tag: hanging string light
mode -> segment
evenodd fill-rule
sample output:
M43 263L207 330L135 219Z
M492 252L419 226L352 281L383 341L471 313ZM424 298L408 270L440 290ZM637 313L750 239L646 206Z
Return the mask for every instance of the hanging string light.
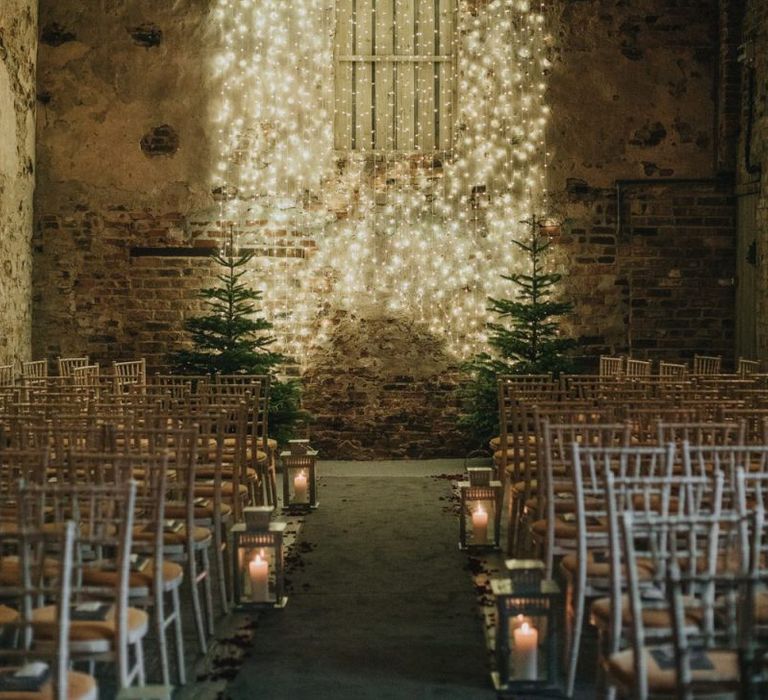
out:
M484 347L488 296L504 296L508 291L501 276L515 269L517 255L511 243L519 223L545 202L546 152L544 139L549 109L545 103L548 39L541 3L528 0L414 0L336 0L355 9L341 16L331 0L218 0L215 14L223 39L213 67L222 89L217 118L220 157L213 174L213 186L222 193L222 219L235 221L241 244L264 252L254 259L253 281L264 290L265 312L273 321L281 350L301 361L328 338L335 314L364 317L371 314L410 318L445 340L448 351L463 357ZM410 53L437 58L394 64L391 81L373 61L334 62L334 35L345 36L353 53L371 56L391 39L375 8L390 2L394 37L409 8L414 8ZM398 94L410 74L415 110L412 126L382 126L377 107L398 116ZM355 92L363 84L374 95L365 112ZM340 143L339 130L345 124L352 130L352 144ZM396 39L390 50L405 52Z

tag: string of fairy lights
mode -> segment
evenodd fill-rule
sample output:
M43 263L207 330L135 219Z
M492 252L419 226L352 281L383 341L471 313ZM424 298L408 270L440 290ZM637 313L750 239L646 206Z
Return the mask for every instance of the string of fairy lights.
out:
M484 347L488 296L509 296L509 283L502 279L520 264L511 239L524 234L519 222L546 207L546 78L551 40L540 1L518 0L219 0L213 15L222 32L222 47L213 64L222 91L216 119L220 156L213 175L213 187L220 195L222 221L233 224L240 246L256 250L250 282L264 291L264 314L274 323L280 349L303 363L329 337L336 318L406 317L444 339L448 351L462 358Z

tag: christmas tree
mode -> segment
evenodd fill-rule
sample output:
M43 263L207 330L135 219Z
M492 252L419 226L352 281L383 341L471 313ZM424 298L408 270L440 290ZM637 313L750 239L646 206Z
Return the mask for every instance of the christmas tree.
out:
M242 280L254 253L236 251L232 228L224 251L218 251L210 257L221 271L217 276L218 285L201 289L199 296L204 300L207 313L188 319L184 325L192 340L192 347L175 353L170 357L174 371L183 374L272 374L270 389L270 433L281 443L292 437L294 425L304 416L300 406L300 388L296 380L282 381L273 375L275 368L287 359L282 355L268 350L276 338L268 334L273 325L260 314L258 306L263 292L251 288Z
M542 221L534 215L525 222L531 230L526 241L511 241L523 251L528 267L527 272L502 276L516 287L516 297L509 299L489 298L489 310L498 315L500 321L488 324L490 346L495 353L481 353L465 365L472 378L465 389L464 396L471 409L462 419L462 424L479 444L485 444L498 430L497 377L504 374L533 374L552 373L556 375L571 368L571 361L566 352L575 346L575 341L562 335L560 320L572 311L572 303L555 299L556 289L563 276L546 270L547 251L551 244L549 237L542 232Z

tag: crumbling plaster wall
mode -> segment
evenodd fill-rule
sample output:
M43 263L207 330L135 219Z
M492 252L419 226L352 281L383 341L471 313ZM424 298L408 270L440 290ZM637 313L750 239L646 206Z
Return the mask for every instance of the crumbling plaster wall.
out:
M202 256L172 254L174 248L211 244L216 207L208 182L215 134L207 127L213 88L206 67L216 47L210 0L103 2L98 8L73 0L41 0L38 139L40 172L37 190L34 354L41 356L87 352L100 361L143 354L156 367L168 349L182 338L181 318L200 306L194 295L210 269ZM717 0L559 0L551 5L556 50L550 81L549 176L553 211L566 221L559 244L569 294L576 303L572 332L584 340L584 354L627 350L654 357L688 356L696 351L730 352L733 318L733 201L729 187L713 181L658 183L669 178L712 178L716 145L714 80L717 64ZM317 417L312 436L326 454L344 457L419 457L461 453L466 447L456 430L455 363L434 338L407 319L339 317L329 348L314 357L306 377L306 404ZM652 185L634 182L615 187L621 179L648 180Z
M31 261L32 211L35 170L35 76L37 37L37 2L32 0L5 0L0 6L0 364L7 364L29 359L31 339Z

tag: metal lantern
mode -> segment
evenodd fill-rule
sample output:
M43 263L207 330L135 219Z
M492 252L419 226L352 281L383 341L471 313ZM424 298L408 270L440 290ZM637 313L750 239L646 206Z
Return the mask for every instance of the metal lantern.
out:
M459 545L460 549L486 547L499 548L502 510L502 483L492 479L494 469L488 468L468 468L468 479L458 483L460 498L460 530Z
M495 648L496 670L493 675L494 684L500 697L540 696L553 697L564 697L559 664L559 621L562 603L561 590L556 582L544 578L545 563L537 560L507 560L506 565L509 574L508 578L492 579L491 586L496 604Z
M286 522L270 521L272 507L245 508L246 523L235 524L231 529L232 541L233 590L235 606L246 607L284 607L287 602L285 594L284 535L287 526Z
M289 441L289 450L284 451L280 454L283 470L283 507L293 509L299 508L304 509L317 508L319 504L317 499L316 466L317 451L310 448L307 441L303 440Z

